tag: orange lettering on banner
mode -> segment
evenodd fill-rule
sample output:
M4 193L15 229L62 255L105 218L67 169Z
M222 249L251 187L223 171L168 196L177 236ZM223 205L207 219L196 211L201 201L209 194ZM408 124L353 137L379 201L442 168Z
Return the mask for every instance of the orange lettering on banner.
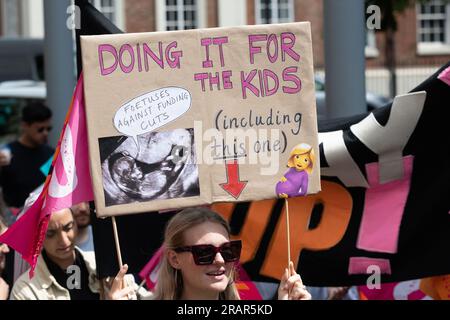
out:
M236 203L226 202L228 203L215 203L211 205L211 210L212 210L220 214L223 218L229 222L230 222L232 214L234 210Z
M295 265L297 266L301 250L306 249L319 251L328 249L336 245L343 237L347 228L351 215L353 202L350 194L344 187L336 183L322 180L322 192L304 197L289 198L290 235L291 243L291 256ZM287 257L286 214L284 207L273 235L260 274L279 279L287 265ZM308 226L315 204L323 204L323 211L321 219L317 227L309 230Z
M274 206L277 200L273 199L271 200L255 201L250 204L244 224L239 234L232 237L234 239L241 239L243 244L240 262L245 263L253 259L258 249L264 232L271 215ZM219 213L229 222L236 203L216 203L211 206L211 209Z
M436 300L450 300L450 275L444 275L442 276L438 276L421 279L420 284L420 290L429 296Z

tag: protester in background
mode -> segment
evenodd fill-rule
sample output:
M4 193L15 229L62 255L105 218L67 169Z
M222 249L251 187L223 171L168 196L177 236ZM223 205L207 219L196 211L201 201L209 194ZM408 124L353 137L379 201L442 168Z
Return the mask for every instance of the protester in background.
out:
M9 286L2 277L2 274L5 268L6 256L6 255L9 251L8 245L0 243L0 300L5 300L8 298L9 292ZM2 218L0 216L0 234L1 234L6 231L7 227L6 226L3 222Z
M235 283L235 264L240 260L241 244L240 240L230 241L230 228L227 222L218 214L204 207L184 209L170 220L166 228L163 246L164 251L156 287L153 299L175 300L179 299L186 300L196 299L201 300L236 300L240 299ZM311 299L310 295L306 290L292 263L290 263L289 270L286 269L282 277L278 292L278 299Z
M51 120L52 114L50 109L41 103L33 103L26 106L22 112L22 131L20 137L15 141L7 145L8 153L0 152L0 184L3 189L4 200L9 207L21 208L29 194L36 188L45 181L46 175L41 169L53 155L54 149L50 147L46 144L51 127Z
M84 252L75 246L77 227L71 211L68 207L59 211L53 212L50 219L42 252L38 259L34 277L29 279L28 271L20 276L12 288L11 295L11 300L97 300L104 297L100 289L100 282L96 275L95 257L93 252ZM124 276L125 290L118 288L112 294L118 299L122 299L125 295L128 300L137 286L131 276ZM126 265L124 269L126 274Z
M85 252L94 252L94 247L93 236L91 222L90 224L91 218L90 216L91 212L90 207L88 202L82 202L78 204L71 207L72 212L78 229L77 236L75 240L75 245Z

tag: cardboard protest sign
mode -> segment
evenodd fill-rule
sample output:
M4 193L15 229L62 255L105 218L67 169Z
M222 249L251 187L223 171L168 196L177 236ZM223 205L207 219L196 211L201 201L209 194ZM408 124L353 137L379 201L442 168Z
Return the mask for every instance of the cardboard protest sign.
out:
M165 32L86 36L81 39L91 174L98 217L186 207L224 201L245 201L297 196L320 192L320 171L316 116L310 23L299 23Z

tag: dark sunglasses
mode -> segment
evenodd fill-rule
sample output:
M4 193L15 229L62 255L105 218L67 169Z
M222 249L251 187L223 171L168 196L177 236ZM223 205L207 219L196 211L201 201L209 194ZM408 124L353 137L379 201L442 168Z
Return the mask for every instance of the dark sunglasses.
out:
M235 240L222 244L219 248L209 244L201 245L187 246L175 248L174 251L179 253L182 252L191 252L193 256L195 264L200 265L208 265L213 263L217 254L219 251L225 262L234 262L239 260L242 246L241 240Z
M40 133L41 133L45 130L48 132L50 132L52 129L51 125L50 127L41 127L36 130Z

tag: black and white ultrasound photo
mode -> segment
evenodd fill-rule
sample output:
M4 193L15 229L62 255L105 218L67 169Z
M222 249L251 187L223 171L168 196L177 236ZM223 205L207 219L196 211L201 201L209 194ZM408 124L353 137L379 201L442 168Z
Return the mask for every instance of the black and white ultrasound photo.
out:
M99 142L104 193L105 199L105 206L109 206L139 202L145 202L158 199L169 199L200 196L199 175L195 152L194 132L192 128L160 132L151 132L137 136L138 145L132 136L119 136L99 138Z

